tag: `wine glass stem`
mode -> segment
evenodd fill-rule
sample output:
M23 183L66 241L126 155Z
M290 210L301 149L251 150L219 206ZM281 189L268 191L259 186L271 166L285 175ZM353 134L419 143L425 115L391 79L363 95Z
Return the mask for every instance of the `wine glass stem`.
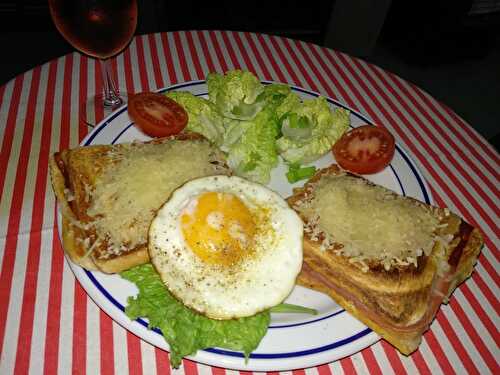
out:
M104 101L103 99L104 106L109 107L116 107L122 104L123 102L122 98L121 98L115 82L114 82L111 69L111 64L110 59L100 59L102 75L103 77Z

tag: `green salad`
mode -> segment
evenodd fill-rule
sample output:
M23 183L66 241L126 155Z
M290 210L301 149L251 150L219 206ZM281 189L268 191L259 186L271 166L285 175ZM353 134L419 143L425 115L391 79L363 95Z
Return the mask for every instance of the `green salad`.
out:
M196 96L188 92L170 92L165 94L183 106L188 113L189 119L186 130L200 133L226 153L228 164L238 176L263 184L269 183L272 169L278 165L279 155L289 166L288 180L293 182L310 177L316 169L310 166L305 169L301 166L313 162L331 150L333 145L349 127L349 111L339 108L332 110L325 98L321 97L303 100L285 84L262 84L255 75L248 71L234 70L224 74L209 73L206 79L208 90L208 99Z

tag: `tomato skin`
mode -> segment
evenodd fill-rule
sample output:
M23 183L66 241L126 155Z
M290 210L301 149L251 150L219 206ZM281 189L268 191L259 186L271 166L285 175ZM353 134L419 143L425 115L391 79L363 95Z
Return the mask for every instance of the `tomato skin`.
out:
M128 108L129 117L133 120L138 128L146 134L152 137L163 137L177 134L183 130L187 124L188 120L188 115L183 107L173 100L160 93L144 92L135 94L129 97Z
M393 136L386 129L370 125L364 125L346 132L335 144L332 150L337 163L344 169L359 174L371 174L376 173L384 169L391 161L395 152L395 141Z

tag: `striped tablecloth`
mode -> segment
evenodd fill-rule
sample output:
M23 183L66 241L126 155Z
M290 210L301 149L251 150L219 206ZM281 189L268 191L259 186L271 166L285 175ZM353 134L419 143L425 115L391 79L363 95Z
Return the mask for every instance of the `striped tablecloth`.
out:
M316 45L273 36L237 32L191 31L137 36L126 51L114 60L119 85L131 92L156 89L189 80L204 79L209 71L222 71L238 68L254 71L261 79L284 82L306 88L341 101L389 129L418 164L429 185L437 205L446 206L483 231L486 242L473 276L457 289L448 305L443 305L418 351L406 358L383 341L347 358L317 367L295 372L308 374L369 373L499 373L499 214L500 158L498 153L474 130L451 110L418 88L396 76L363 61ZM56 208L48 174L48 158L54 151L78 145L89 129L79 121L80 103L101 89L99 68L95 61L74 52L18 76L0 89L0 123L1 145L0 172L0 349L1 355L0 374L55 373L133 374L204 373L222 374L227 371L185 360L180 370L170 370L168 353L146 343L117 324L96 306L77 282L64 258L55 226ZM98 120L104 115L98 112L92 115Z

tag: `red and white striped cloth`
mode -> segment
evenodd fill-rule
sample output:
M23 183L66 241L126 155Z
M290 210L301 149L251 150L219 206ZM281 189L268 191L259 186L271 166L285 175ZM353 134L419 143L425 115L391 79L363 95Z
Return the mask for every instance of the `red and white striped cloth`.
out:
M454 293L449 305L443 305L418 351L406 358L383 341L356 354L330 364L293 372L299 374L372 373L376 374L403 373L499 373L499 216L500 156L481 136L451 110L415 86L371 64L319 46L274 36L237 32L205 31L188 31L138 36L114 62L119 85L131 92L155 89L190 80L204 79L208 72L240 68L255 72L261 79L278 81L303 87L341 101L389 129L417 162L429 185L437 205L446 206L483 231L486 242L473 276ZM55 227L56 208L48 174L48 158L54 151L78 145L88 130L79 120L80 103L101 89L99 65L93 60L74 52L20 75L0 89L0 131L1 137L0 180L0 374L46 373L133 374L204 373L222 374L227 371L185 360L182 369L171 371L167 353L141 340L113 321L95 305L75 279L63 257L63 253ZM104 113L91 114L98 120Z

